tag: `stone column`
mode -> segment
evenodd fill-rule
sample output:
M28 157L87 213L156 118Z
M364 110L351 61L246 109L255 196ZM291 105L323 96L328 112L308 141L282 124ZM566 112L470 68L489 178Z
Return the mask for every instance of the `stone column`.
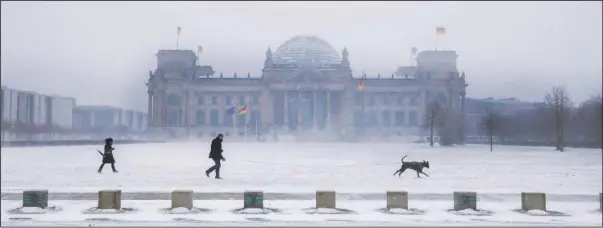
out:
M275 120L274 113L275 106L274 108L274 100L275 98L273 93L272 93L268 90L263 90L260 94L259 102L260 102L259 106L260 124L269 123L270 123L274 124Z
M313 94L312 107L312 128L315 129L316 129L317 123L317 109L316 100L317 102L316 90L313 90L312 92Z
M466 92L464 91L462 91L460 95L461 95L461 112L463 112L464 114L465 108L465 100Z
M326 94L326 124L330 126L331 122L332 115L331 110L331 91L328 91L327 89Z
M153 120L153 92L149 91L148 92L148 106L147 117L148 125L154 125Z
M165 116L164 109L165 91L159 91L157 95L159 96L154 96L154 101L156 105L157 103L156 107L154 104L153 108L155 108L155 112L157 114L153 116L158 117L153 120L156 122L156 126L164 126L164 114Z
M193 127L196 125L197 121L196 114L197 114L196 110L197 110L196 106L197 98L196 94L194 90L190 90L188 91L189 97L189 102L187 103L188 107L187 114L189 122L188 125L189 127Z
M284 101L284 112L283 110L284 116L284 124L287 125L288 125L289 121L289 111L288 113L289 107L289 91L285 90L283 91Z
M184 127L188 126L188 121L189 123L188 116L188 103L190 99L189 95L187 90L184 90L181 96L184 99L181 99L180 110L181 113L179 113L180 118L181 118L179 122L180 124L178 125Z

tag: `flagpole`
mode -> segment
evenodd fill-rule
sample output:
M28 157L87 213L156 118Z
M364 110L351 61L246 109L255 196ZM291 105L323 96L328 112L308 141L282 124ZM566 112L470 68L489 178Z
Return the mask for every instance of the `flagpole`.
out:
M362 104L362 128L361 130L363 134L365 131L365 127L366 119L365 112L366 94L364 88L364 81L362 81L363 85L362 92L363 103ZM367 77L362 76L365 78ZM364 80L363 78L362 80Z
M177 36L176 49L180 48L179 47L179 37L181 32L181 28L179 25L177 28Z
M411 53L409 61L409 66L413 66L413 61L412 60L414 55L412 51L411 52Z
M232 115L233 125L233 136L237 136L238 134L236 127L236 119L235 117L236 109L235 107L235 111Z

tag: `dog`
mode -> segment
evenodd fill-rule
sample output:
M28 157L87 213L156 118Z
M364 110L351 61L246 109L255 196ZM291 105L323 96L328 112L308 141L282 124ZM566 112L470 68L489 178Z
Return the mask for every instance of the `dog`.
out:
M404 160L408 155L404 156L401 160L402 161L402 165L400 169L396 171L393 175L395 176L397 173L399 177L400 177L402 173L408 169L411 169L416 171L417 173L417 177L421 179L420 174L422 174L428 177L430 176L422 171L425 168L430 168L429 163L429 162L424 160L421 162L414 162L416 161L410 162L405 162Z

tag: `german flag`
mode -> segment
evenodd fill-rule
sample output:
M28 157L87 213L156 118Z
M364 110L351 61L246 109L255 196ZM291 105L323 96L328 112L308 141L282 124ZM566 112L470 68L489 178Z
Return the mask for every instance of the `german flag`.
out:
M436 35L443 36L446 34L446 31L444 27L436 27Z
M238 111L238 115L243 115L247 114L247 110L246 106L242 106Z
M357 90L359 91L363 91L365 87L364 82L364 78L361 78L361 79L357 86Z

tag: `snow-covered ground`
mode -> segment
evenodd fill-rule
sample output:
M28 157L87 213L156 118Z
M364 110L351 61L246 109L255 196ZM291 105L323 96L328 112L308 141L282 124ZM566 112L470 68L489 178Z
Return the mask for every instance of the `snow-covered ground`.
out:
M568 148L567 152L557 152L548 147L530 147L496 146L493 153L488 151L487 146L475 145L430 148L423 144L353 144L231 143L224 141L225 161L222 171L223 180L208 179L202 172L213 163L207 158L209 143L181 143L130 145L117 145L115 153L119 172L115 175L107 165L102 175L95 172L102 157L95 151L103 146L40 147L32 148L2 148L1 155L2 224L61 224L143 224L224 225L238 224L311 225L336 224L413 225L465 225L601 225L601 212L595 212L599 208L598 195L602 189L602 150ZM51 193L50 204L62 207L62 211L39 215L8 215L7 211L20 206L20 192L29 189L48 189ZM124 205L140 209L129 214L107 215L82 214L83 210L94 206L95 192L104 189L121 189L124 193ZM162 214L159 209L169 206L169 192L175 189L185 189L203 193L195 196L196 206L211 209L210 214L184 215ZM532 216L511 211L520 207L519 194L523 191L546 192L550 210L565 212L570 216ZM300 210L313 206L313 193L317 190L335 190L338 194L338 207L355 210L356 214L334 215L309 215ZM280 214L248 215L233 214L230 210L241 207L240 193L245 190L263 190L266 194L266 205L283 210ZM490 216L458 215L445 211L453 206L451 195L452 191L476 191L480 199L478 207L495 212ZM421 215L389 215L376 210L385 206L385 194L386 190L404 190L409 192L409 205L426 212ZM424 171L432 177L418 179L414 171L409 170L400 177L391 175L400 167L400 158L408 153L406 160L429 160L431 168Z

